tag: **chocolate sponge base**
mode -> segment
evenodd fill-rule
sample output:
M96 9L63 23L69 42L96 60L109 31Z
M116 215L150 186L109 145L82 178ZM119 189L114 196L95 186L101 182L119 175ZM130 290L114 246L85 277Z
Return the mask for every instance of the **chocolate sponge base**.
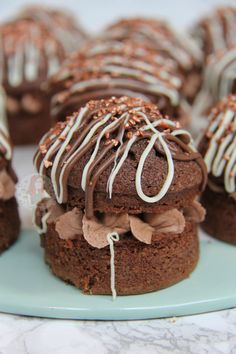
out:
M0 253L10 247L10 245L14 243L18 237L18 236L20 229L20 219L19 219L17 203L15 198L11 198L10 200L6 201L0 201Z
M226 193L217 193L211 190L207 187L203 194L201 202L204 207L207 211L205 220L202 225L202 228L210 235L222 241L236 245L236 201Z
M155 235L152 244L148 245L138 241L131 235L125 235L121 236L119 241L114 244L115 254L115 283L117 294L122 295L140 294L158 290L169 286L180 281L188 276L193 270L197 263L199 255L199 248L196 225L191 222L187 222L184 232L178 235L168 234ZM91 294L111 294L110 283L110 253L109 246L101 249L94 248L87 243L81 234L76 240L70 241L61 240L55 230L55 226L52 222L48 228L47 233L42 236L41 243L45 251L45 260L55 275L67 282L72 284L81 289L84 293Z

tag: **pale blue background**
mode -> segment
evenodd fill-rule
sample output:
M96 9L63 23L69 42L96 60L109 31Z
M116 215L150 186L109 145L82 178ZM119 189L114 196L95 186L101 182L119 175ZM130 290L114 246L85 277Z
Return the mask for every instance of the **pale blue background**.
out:
M43 0L39 1L15 0L0 0L0 19L8 17L23 4L44 3L54 6L67 7L73 11L76 17L77 13L79 18L84 25L91 30L96 31L108 23L122 16L137 15L160 16L167 17L175 26L186 26L192 23L200 15L212 9L213 5L220 4L236 4L235 0L228 1L210 0L96 0Z

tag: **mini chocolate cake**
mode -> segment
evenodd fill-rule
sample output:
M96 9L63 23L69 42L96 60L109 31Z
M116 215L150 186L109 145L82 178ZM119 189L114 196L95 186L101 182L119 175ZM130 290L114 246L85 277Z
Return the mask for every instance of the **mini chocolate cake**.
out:
M20 222L17 203L15 197L15 185L17 181L17 178L11 166L12 151L11 144L9 140L8 133L5 127L1 121L0 126L0 253L10 247L10 246L17 238L19 233L20 227Z
M206 62L210 55L225 51L232 47L236 45L235 28L236 30L236 8L229 6L225 6L218 8L209 15L203 18L197 23L192 31L193 36L197 41L202 50Z
M119 97L124 95L135 97L139 97L157 104L160 110L163 115L168 115L179 121L184 125L190 120L190 110L186 101L179 91L182 86L182 81L176 72L176 67L173 62L157 54L151 49L140 44L129 41L120 42L116 41L110 41L96 40L88 43L78 52L70 57L58 72L51 78L49 86L50 96L53 96L52 101L52 117L56 120L64 120L67 115L69 115L92 99L98 99L109 98L113 96Z
M1 101L4 101L5 111L9 122L10 136L15 144L30 144L37 143L43 134L50 127L49 110L50 99L43 89L43 85L47 78L57 70L65 58L66 54L78 48L85 36L81 30L76 27L74 20L63 12L54 11L35 6L27 9L18 15L15 19L0 26L0 33L1 39L0 48L1 52L0 71L0 76L1 84L4 88L5 93L1 93Z
M219 103L217 107L212 110L209 125L203 137L199 147L207 166L209 176L207 188L202 196L202 203L207 210L206 218L202 226L204 230L212 236L229 243L236 244L236 154L236 95L230 95Z
M90 294L138 294L157 290L171 285L189 276L197 264L199 253L196 223L204 218L204 210L198 202L197 198L205 184L206 174L205 166L200 154L192 147L190 134L182 129L178 129L178 123L165 118L160 114L156 106L136 98L122 97L89 102L77 112L70 116L63 122L59 122L42 138L34 160L38 172L44 177L45 187L51 198L43 200L38 206L35 221L42 238L46 261L57 276Z
M168 23L162 20L143 18L127 18L119 21L108 27L101 36L105 39L115 39L121 41L129 39L146 45L155 50L158 55L161 55L174 62L177 66L179 72L183 79L183 83L182 91L191 103L194 100L196 93L199 89L201 81L202 54L198 47L191 38L191 37L181 32L181 33L172 28Z

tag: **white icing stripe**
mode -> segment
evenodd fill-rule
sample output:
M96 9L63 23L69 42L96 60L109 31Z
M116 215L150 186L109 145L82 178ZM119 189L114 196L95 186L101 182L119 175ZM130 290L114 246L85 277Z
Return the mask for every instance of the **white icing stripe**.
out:
M60 61L58 57L56 52L55 43L51 41L46 41L44 47L48 62L47 75L47 77L49 77L55 73L59 69L60 65Z
M157 202L164 197L168 190L172 182L174 175L174 165L171 153L160 132L158 132L153 135L149 143L144 151L141 156L137 169L135 182L137 193L141 199L148 203L155 203ZM147 158L157 139L159 139L159 141L162 146L167 158L168 166L168 173L165 181L161 189L157 195L152 197L149 197L144 194L142 190L142 185L141 180L144 164Z
M235 45L235 26L236 18L235 13L233 13L230 9L226 9L224 14L224 18L226 23L226 27L225 31L226 37L226 41L228 46Z
M110 281L113 300L115 300L117 295L115 285L115 259L114 246L114 242L118 242L119 240L119 236L117 232L112 232L107 235L107 240L109 244L110 250Z
M51 151L55 148L57 141L60 145L60 139L61 137L65 137L65 139L57 153L52 166L51 175L52 182L54 186L55 196L56 194L57 199L60 199L60 188L58 192L57 186L57 182L56 179L57 171L62 154L65 152L66 148L71 140L75 131L77 130L80 125L82 120L86 113L88 109L85 107L80 110L80 111L78 115L75 119L74 123L72 127L71 127L69 123L64 130L62 132L59 137L52 146L52 148L48 150L50 157ZM47 158L47 153L41 165L41 170L42 170L44 162Z
M110 174L108 178L106 190L108 194L110 199L111 199L112 195L112 187L113 183L111 180L112 177L115 170L117 166L117 162L120 152L121 148L123 144L123 139L125 130L125 126L128 121L129 117L129 114L127 113L125 113L126 116L123 127L120 132L117 139L119 141L120 145L117 150L116 152L114 161L112 169Z
M24 58L23 55L24 55L21 44L20 46L19 44L14 55L9 56L8 61L8 81L10 85L10 86L15 87L19 85L23 80L23 62Z
M40 57L40 53L39 49L35 46L34 42L36 35L35 30L36 32L36 28L32 33L32 37L25 45L25 56L24 75L26 80L30 82L35 81L37 78L39 73Z
M216 52L220 50L225 49L225 42L224 38L223 27L220 22L220 19L214 16L213 17L209 19L209 29L211 36L213 49L215 53Z
M228 193L232 193L235 192L235 173L236 155L236 141L234 141L234 148L229 160L226 167L225 172L224 180L226 187L226 189Z
M111 73L115 72L120 74L129 76L134 77L141 77L142 75L142 79L148 83L155 83L163 85L164 84L153 75L156 75L172 84L173 86L180 87L182 83L179 77L176 76L172 73L167 71L168 68L163 66L158 74L156 68L154 69L153 65L137 60L131 60L133 61L127 60L121 56L115 56L111 57L105 57L103 61L105 63L101 69L102 71ZM146 74L150 73L151 75ZM120 67L117 65L121 65Z
M56 194L58 202L61 203L63 202L63 179L67 164L76 157L76 156L87 143L89 143L90 140L94 135L99 128L101 126L107 122L110 119L111 115L112 114L107 114L104 118L94 125L88 134L85 138L82 143L68 159L66 162L66 164L62 167L61 172L59 178L59 192ZM59 159L58 158L58 162L56 163L56 167L59 161ZM57 185L55 181L55 186ZM55 165L55 160L54 163Z
M101 140L104 136L108 130L117 125L117 121L115 120L110 124L108 125L102 130L97 139L95 147L91 156L89 160L85 166L83 170L81 186L84 191L85 191L86 185L86 181L88 170L91 165L95 159L97 155L100 145ZM108 120L111 116L109 113L108 118Z
M213 55L211 59L205 70L204 75L204 79L202 88L195 101L194 106L194 115L200 115L204 114L206 109L209 108L212 103L216 102L224 97L228 94L232 92L234 83L236 78L236 48L232 48L232 49L225 52L222 57L214 56Z
M111 173L109 177L108 187L109 195L110 200L112 197L112 191L113 185L115 178L122 166L127 157L130 150L132 146L137 139L137 136L133 136L128 142L127 144L124 152L118 163L114 169Z
M221 94L218 94L218 89L220 80L224 81L224 75L222 78L221 75L225 73L224 72L227 67L232 63L233 63L236 57L236 49L233 50L228 52L227 55L224 55L221 60L215 62L212 66L212 69L211 76L207 78L210 79L211 89L213 93L215 98L221 98Z
M41 234L45 234L47 231L47 221L51 213L49 210L46 214L45 213L41 219L41 221L42 227L38 226L36 222L36 210L35 210L33 215L33 219L32 221L35 228L37 232L37 233Z
M109 73L113 73L123 75L121 76L126 76L136 78L140 78L145 82L149 84L154 84L163 85L163 82L152 75L149 75L144 73L140 70L133 69L128 67L119 67L115 65L106 65L101 68L101 71Z
M226 164L226 160L224 159L224 155L227 147L228 145L232 140L233 136L233 134L231 134L227 136L219 147L217 152L216 153L215 158L212 165L212 172L214 176L218 177L221 175Z
M208 173L212 171L212 163L219 145L218 142L218 141L225 129L232 120L234 116L234 112L230 110L227 110L222 119L222 123L221 123L216 131L213 136L210 142L209 147L204 159L207 167Z
M71 86L70 91L72 94L76 92L81 92L86 89L90 89L94 87L98 88L99 85L113 85L113 87L122 85L122 87L131 88L138 90L141 89L150 93L163 94L168 97L173 105L176 106L179 104L180 100L179 92L177 90L170 87L166 86L164 81L161 82L162 86L159 84L150 84L145 82L139 78L139 82L135 82L129 79L118 79L103 77L105 78L100 78L87 80L77 83ZM140 81L144 85L140 88Z
M213 176L218 177L224 173L224 180L225 190L229 193L235 192L236 164L236 138L235 134L236 128L236 115L234 111L229 109L223 114L219 114L212 122L208 130L208 133L213 134L210 141L209 146L204 158L207 167L208 173L212 173ZM230 124L232 124L232 132L225 136L225 132L226 132Z
M44 158L40 166L39 170L39 174L42 175L45 167L45 163L46 161L50 161L51 155L55 148L57 148L60 144L61 143L60 139L63 137L65 137L70 130L70 126L68 124L63 130L59 136L51 146L48 150L44 157Z
M5 91L1 85L0 86L0 143L4 148L6 152L5 153L5 157L7 160L11 160L12 158L12 148L9 139L8 125L6 115L5 105L6 99L5 95L6 97Z
M86 54L89 58L96 55L101 54L108 54L108 56L103 59L107 60L107 58L113 58L116 56L119 56L120 52L122 53L125 48L125 44L121 42L113 40L112 41L106 40L106 42L102 43L102 42L91 46L91 48L86 48ZM163 57L159 54L160 55L153 55L152 59L154 59L156 63L160 65L164 65L173 69L177 67L175 61L170 58L167 58ZM137 48L132 48L132 54L137 57L142 56L149 54L147 50L144 48L139 47ZM117 54L110 57L109 56L109 54L112 50L112 53L117 52ZM150 65L150 64L142 62L142 66L146 67ZM101 37L104 38L103 34Z
M154 69L152 64L145 62L141 60L135 59L132 58L132 62L128 59L124 58L124 56L117 54L113 54L112 56L108 55L104 56L103 60L104 64L121 64L122 66L126 65L127 66L131 66L134 68L142 70L152 74L156 74L156 70ZM164 73L170 81L174 76L172 72L168 72L173 68L164 62L158 63L158 56L156 62L156 63L161 66L161 70L165 69ZM181 80L176 76L175 79L177 79L181 84Z

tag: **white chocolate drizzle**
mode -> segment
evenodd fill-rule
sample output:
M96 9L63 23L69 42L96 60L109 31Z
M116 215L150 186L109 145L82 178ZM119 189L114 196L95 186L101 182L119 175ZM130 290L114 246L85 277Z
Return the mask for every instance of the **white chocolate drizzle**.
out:
M217 116L213 118L211 123L206 133L211 136L210 142L204 158L207 167L208 173L209 173L216 177L224 176L224 182L225 190L229 193L234 193L236 190L235 184L236 172L236 114L232 109L227 109L224 113L220 112Z
M42 216L41 221L41 226L38 225L36 221L36 209L33 214L33 219L32 221L35 229L41 236L41 234L45 234L47 232L47 228L48 226L47 221L49 218L51 214L51 211L49 211Z
M110 281L112 294L113 300L115 300L117 295L115 285L115 257L114 246L114 242L120 241L119 240L119 234L116 232L112 232L107 235L107 240L109 244L110 250Z
M1 85L0 86L0 145L2 145L3 146L4 156L7 160L11 160L12 158L12 148L11 143L9 137L8 127L7 122L5 110L5 103L6 101L5 96L5 92Z
M54 140L43 156L41 155L40 150L36 153L34 162L36 167L42 176L45 172L47 162L53 159L52 168L50 172L54 192L58 203L65 203L65 179L67 168L74 161L81 151L89 145L92 139L96 138L93 147L92 153L83 170L81 184L82 189L86 192L87 184L87 178L89 169L99 156L98 152L100 151L102 141L107 132L111 131L116 128L120 127L117 137L114 141L115 145L118 145L114 157L113 166L107 181L107 193L111 199L114 180L127 158L133 144L138 140L138 136L134 133L125 143L123 140L125 129L125 125L130 117L127 109L118 119L112 120L112 115L110 112L100 119L95 121L91 128L81 142L68 156L62 165L62 157L65 153L67 147L80 127L86 114L88 113L87 107L80 109L79 114L71 119L61 132ZM152 122L148 119L147 115L141 111L142 107L137 106L132 109L136 116L142 118L145 122L140 129L141 134L149 131L152 135L148 140L148 144L146 148L143 152L136 172L136 179L135 183L137 192L140 198L149 203L157 202L165 196L172 182L174 175L174 166L172 154L167 143L164 138L166 134L165 131L161 132L156 129L164 123L171 130L169 134L175 137L180 136L186 136L190 141L189 146L192 152L196 151L191 144L190 134L186 131L182 129L176 129L176 123L168 119L158 119ZM149 154L157 140L158 140L163 150L163 153L166 157L168 168L167 176L163 186L157 195L153 197L148 197L143 193L141 179L143 168L146 160ZM47 140L51 133L50 131L41 139L40 146Z

